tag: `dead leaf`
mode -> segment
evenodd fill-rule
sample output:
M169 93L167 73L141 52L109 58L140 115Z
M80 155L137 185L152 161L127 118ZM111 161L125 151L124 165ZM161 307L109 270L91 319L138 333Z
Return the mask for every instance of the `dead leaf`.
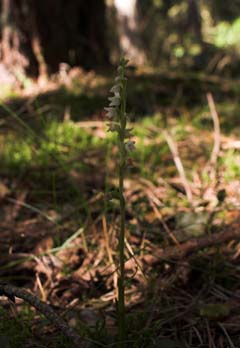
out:
M0 199L2 199L10 193L10 191L6 185L2 182L0 180Z

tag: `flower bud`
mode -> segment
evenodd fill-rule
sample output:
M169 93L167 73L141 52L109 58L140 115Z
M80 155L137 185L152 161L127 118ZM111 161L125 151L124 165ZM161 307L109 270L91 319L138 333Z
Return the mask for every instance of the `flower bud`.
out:
M134 150L135 150L135 141L132 141L130 140L125 143L125 147L126 151L130 152Z
M128 64L129 60L124 58L125 57L121 58L120 63L120 65L123 65L124 67Z
M118 124L112 122L107 124L108 127L107 132L116 132L114 131L118 132L120 128Z
M117 69L117 70L119 74L123 74L124 72L124 68L120 65Z
M127 138L131 138L133 136L131 132L133 129L134 128L127 128L126 130L125 128L124 137Z

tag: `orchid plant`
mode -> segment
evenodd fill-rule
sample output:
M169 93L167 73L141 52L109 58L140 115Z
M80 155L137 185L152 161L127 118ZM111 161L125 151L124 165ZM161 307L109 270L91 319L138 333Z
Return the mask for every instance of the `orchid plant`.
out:
M124 268L125 260L125 209L124 186L124 181L126 169L128 166L132 165L132 161L128 154L135 149L135 143L132 139L132 128L128 128L128 117L126 111L127 87L127 79L125 76L125 71L128 63L128 59L122 58L117 70L118 74L115 80L115 84L109 91L114 95L108 98L110 102L108 107L105 108L108 122L108 132L117 132L119 158L118 165L118 178L119 182L118 193L120 205L120 227L118 248L119 256L119 265L118 288L117 310L119 325L119 345L121 348L125 347L126 335L125 303L125 272Z

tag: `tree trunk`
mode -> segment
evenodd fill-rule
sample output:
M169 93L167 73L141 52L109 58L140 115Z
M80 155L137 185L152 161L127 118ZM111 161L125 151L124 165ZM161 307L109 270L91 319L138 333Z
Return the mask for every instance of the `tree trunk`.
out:
M105 33L106 26L105 19L105 0L76 0L72 1L58 0L43 0L39 1L31 0L2 0L0 12L1 20L1 37L0 48L1 50L0 61L5 64L13 70L17 66L21 66L31 74L44 77L49 73L58 71L60 63L64 62L72 66L80 65L85 68L91 68L108 63L108 49L106 44Z
M23 66L26 66L27 62L24 57L19 50L20 42L19 36L19 32L14 24L14 16L15 12L14 5L14 0L2 0L1 13L1 62L8 68L12 66L16 70Z
M1 52L2 60L4 64L7 64L7 58L10 57L10 22L9 18L10 12L10 1L12 0L3 0L2 3L2 13L1 17L2 25L2 37Z
M82 0L67 1L63 0L43 0L35 2L36 12L36 24L43 49L44 57L50 70L54 72L58 69L60 63L64 62L71 66L80 65L86 68L91 68L98 65L105 65L108 61L108 51L105 36L105 4L104 0L88 0L87 2Z
M136 4L137 6L137 0L114 0L114 5L116 9L118 22L118 30L120 45L123 52L126 56L131 62L133 64L138 65L142 65L145 63L146 59L144 52L139 30L137 11Z

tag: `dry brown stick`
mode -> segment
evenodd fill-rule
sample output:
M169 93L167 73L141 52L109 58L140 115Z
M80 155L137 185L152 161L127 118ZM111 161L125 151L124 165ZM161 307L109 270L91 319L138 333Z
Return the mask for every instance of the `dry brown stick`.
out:
M179 243L177 239L168 226L165 222L163 218L160 210L156 205L151 199L151 195L147 192L147 196L149 203L152 208L155 215L159 221L160 221L164 228L167 233L172 240L175 244L175 245L179 245Z
M164 130L163 133L164 136L171 152L173 157L173 159L177 169L186 193L186 195L190 204L193 205L193 198L191 188L187 179L183 165L180 157L179 154L177 145L170 134L167 130Z
M207 97L208 103L213 121L214 131L214 144L212 152L210 162L211 160L211 164L215 165L219 154L221 142L220 125L218 113L217 114L215 103L213 97L211 93L207 93Z
M201 249L209 247L214 246L236 239L240 239L240 229L227 229L220 233L216 233L209 236L205 236L201 238L197 239L193 239L181 244L177 246L170 247L164 250L160 250L159 252L155 252L151 261L150 259L150 264L157 264L163 261L172 260L178 260Z
M118 288L117 284L118 278L115 265L113 258L113 254L112 250L110 246L109 235L109 233L107 225L107 221L105 215L103 215L102 218L103 233L104 235L105 245L109 261L109 266L111 267L111 271L113 276L113 284L114 290L115 298L116 300L118 292Z
M216 176L215 173L216 168L217 160L219 156L221 144L221 135L219 118L213 97L211 93L207 93L207 99L211 115L213 120L214 134L214 143L210 159L210 164L212 173L212 176Z
M15 296L22 299L31 305L35 308L41 313L52 323L66 336L76 345L74 346L79 348L83 347L83 338L80 337L61 317L57 315L54 311L48 304L43 302L35 296L31 294L31 293L24 289L19 288L9 284L4 283L0 281L0 295L4 295L14 302Z

